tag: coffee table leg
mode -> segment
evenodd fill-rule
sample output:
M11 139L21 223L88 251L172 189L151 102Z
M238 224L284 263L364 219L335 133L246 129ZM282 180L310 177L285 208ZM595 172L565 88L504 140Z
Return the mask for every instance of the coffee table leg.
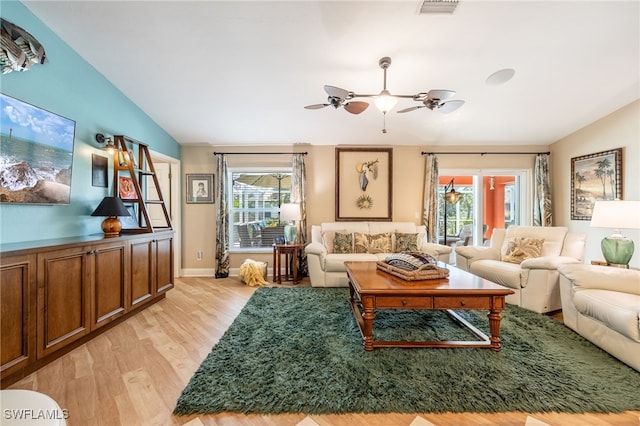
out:
M501 309L492 309L488 314L490 329L490 346L491 350L496 351L501 351L501 343L499 335L500 330L501 316Z
M362 300L363 314L362 316L363 320L363 327L362 331L364 344L364 349L367 351L373 351L374 348L373 343L374 342L373 335L374 309L374 297L364 297Z

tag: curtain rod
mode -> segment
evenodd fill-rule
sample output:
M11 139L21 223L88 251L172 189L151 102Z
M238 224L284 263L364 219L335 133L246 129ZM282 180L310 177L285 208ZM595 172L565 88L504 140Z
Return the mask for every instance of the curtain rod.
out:
M489 154L509 155L520 154L530 154L528 155L534 154L538 155L545 154L549 155L551 152L426 152L422 151L420 155L439 154L478 154L482 156Z
M306 155L309 153L307 152L215 152L212 154L217 155L288 155L299 154Z

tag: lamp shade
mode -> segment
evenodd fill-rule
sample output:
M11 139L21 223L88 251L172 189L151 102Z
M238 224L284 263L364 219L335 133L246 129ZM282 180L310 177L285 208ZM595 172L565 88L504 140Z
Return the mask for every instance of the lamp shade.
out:
M296 203L286 203L281 205L280 210L280 219L287 221L296 221L301 219L300 205Z
M594 227L620 229L640 229L640 201L633 201L615 200L613 201L596 201L594 205L590 226Z
M122 201L119 197L104 197L104 198L91 215L92 216L130 216L129 212Z

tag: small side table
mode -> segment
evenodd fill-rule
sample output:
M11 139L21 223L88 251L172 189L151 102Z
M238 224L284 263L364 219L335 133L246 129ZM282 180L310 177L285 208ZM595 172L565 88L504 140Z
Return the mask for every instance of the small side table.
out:
M622 269L640 270L638 269L640 268L631 267L628 265L618 265L608 264L606 261L602 260L591 260L591 265L614 267Z
M305 246L302 244L273 244L273 275L274 273L273 279L274 283L282 283L282 281L290 281L295 284L301 280L298 277L298 257L300 250ZM281 259L282 255L285 255L285 273L283 278L281 271Z

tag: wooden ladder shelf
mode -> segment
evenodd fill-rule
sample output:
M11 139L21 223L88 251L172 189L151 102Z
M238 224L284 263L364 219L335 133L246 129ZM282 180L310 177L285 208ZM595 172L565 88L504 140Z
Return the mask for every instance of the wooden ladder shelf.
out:
M172 229L171 219L161 191L160 185L147 144L122 135L114 135L114 142L116 149L114 153L114 182L115 194L120 196L131 214L132 218L121 218L123 225L122 233L140 233L153 232L157 229L162 230ZM153 219L150 214L151 206L159 206L164 219Z

